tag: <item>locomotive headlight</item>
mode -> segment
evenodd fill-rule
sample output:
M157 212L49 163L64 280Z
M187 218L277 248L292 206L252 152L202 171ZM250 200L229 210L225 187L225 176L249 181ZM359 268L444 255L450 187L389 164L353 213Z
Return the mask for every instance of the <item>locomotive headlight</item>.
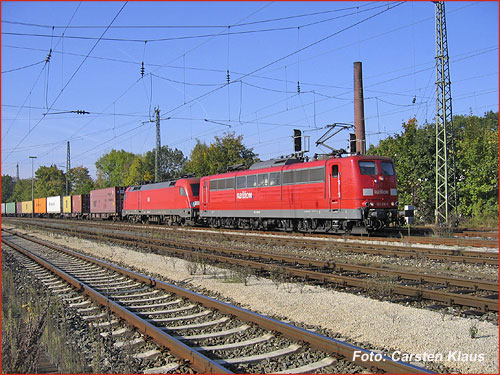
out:
M369 207L373 205L373 204L369 202L366 202L364 203L365 207Z

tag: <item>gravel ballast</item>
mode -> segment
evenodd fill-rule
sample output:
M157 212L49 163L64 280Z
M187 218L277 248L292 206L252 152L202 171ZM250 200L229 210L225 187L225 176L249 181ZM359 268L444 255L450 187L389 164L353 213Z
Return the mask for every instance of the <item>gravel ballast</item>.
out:
M191 274L193 267L183 260L152 254L148 254L123 247L103 244L75 238L63 238L36 233L36 236L73 249L84 251L94 256L105 258L174 280L212 291L232 300L249 309L265 315L279 316L292 321L314 326L334 332L354 342L363 343L386 350L402 360L412 362L420 356L435 364L447 366L450 370L462 373L498 373L499 338L497 325L477 319L463 318L448 314L387 302L375 300L366 297L303 284L278 283L270 280L252 277L248 278L246 285L242 282L228 282L228 277L220 277L230 271L210 267L209 275ZM477 332L474 339L472 333Z

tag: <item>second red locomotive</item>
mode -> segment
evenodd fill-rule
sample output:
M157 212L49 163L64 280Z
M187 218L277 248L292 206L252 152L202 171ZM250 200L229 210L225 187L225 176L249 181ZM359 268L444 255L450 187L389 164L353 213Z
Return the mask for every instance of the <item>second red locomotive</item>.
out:
M151 222L182 225L187 224L195 224L198 218L199 198L199 178L185 178L177 180L145 185L128 187L125 192L122 214L123 219L135 222Z

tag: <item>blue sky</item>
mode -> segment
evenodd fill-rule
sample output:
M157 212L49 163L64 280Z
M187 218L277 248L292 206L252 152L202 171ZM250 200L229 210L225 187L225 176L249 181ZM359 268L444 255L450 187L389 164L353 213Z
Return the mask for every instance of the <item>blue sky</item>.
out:
M353 61L363 62L367 142L376 144L382 139L401 131L401 123L415 116L420 124L435 121L435 5L431 2L80 2L2 2L2 91L1 96L2 174L15 175L19 163L21 178L31 177L31 156L37 156L35 166L55 164L64 170L66 162L66 141L71 141L71 167L84 165L95 175L95 160L113 148L141 154L155 147L154 109L160 107L162 145L178 148L188 157L197 140L207 143L229 131L243 135L245 143L264 160L293 152L292 131L297 127L310 137L310 155L328 150L315 147L315 142L325 131L324 126L334 123L353 123ZM446 13L454 114L482 115L489 110L498 111L498 2L462 2L446 2ZM344 131L328 142L334 148L347 148L348 132ZM70 112L78 110L90 112L82 115ZM45 62L51 49L50 62ZM144 77L140 73L144 62Z

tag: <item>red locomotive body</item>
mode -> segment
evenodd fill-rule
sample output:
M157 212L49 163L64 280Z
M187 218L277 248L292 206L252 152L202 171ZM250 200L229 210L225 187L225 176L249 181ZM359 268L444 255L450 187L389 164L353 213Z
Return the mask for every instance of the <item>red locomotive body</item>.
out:
M116 220L121 218L121 214L123 202L123 196L125 188L121 187L110 187L112 188L107 188L90 191L90 218L111 219Z
M197 219L199 207L199 178L184 178L178 180L138 186L133 186L126 189L122 214L123 218L133 222L144 221L149 221L161 223L176 224L194 223Z
M397 196L396 177L391 159L377 156L357 156L302 162L296 159L278 160L258 163L248 170L203 177L201 181L200 217L210 225L215 226L291 230L333 232L376 230L397 219Z

